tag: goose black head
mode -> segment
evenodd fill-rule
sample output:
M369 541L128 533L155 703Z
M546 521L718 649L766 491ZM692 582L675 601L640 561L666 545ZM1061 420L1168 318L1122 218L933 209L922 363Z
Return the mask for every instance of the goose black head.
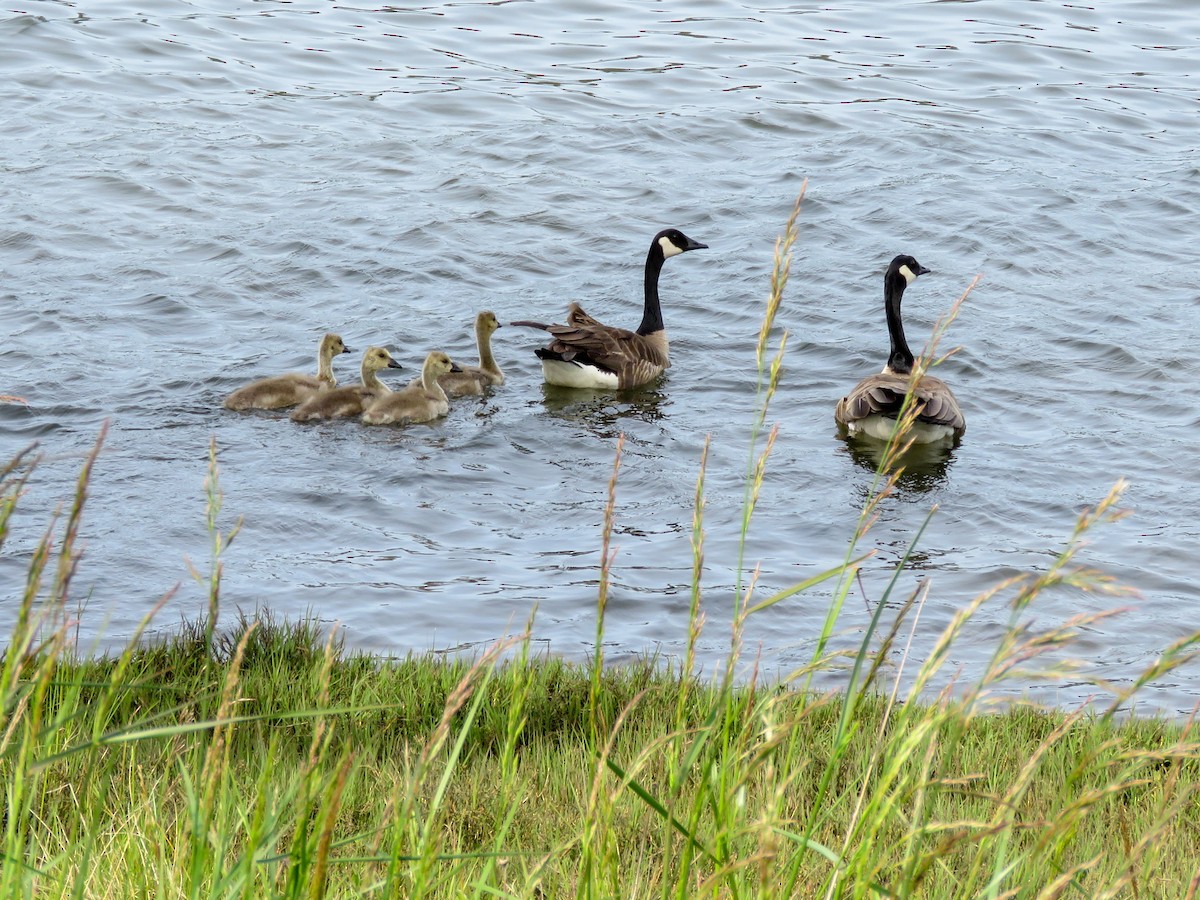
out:
M709 246L694 240L688 237L679 230L674 228L661 230L655 237L652 242L661 249L664 259L681 253L697 249L705 249Z
M902 276L906 285L911 284L919 275L929 274L931 270L923 266L912 256L901 254L893 259L886 274L889 279L897 275Z

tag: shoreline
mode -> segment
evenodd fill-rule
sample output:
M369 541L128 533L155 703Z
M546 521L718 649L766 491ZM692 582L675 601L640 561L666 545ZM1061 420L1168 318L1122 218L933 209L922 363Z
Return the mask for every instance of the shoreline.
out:
M9 687L0 763L21 817L9 817L5 853L26 866L4 866L0 884L52 896L82 885L85 895L220 893L232 882L244 895L373 893L460 897L484 886L503 895L720 896L772 886L766 896L816 896L829 884L895 897L919 887L929 896L965 896L992 879L994 866L1012 867L1005 883L1049 886L1060 878L1093 895L1133 877L1146 895L1183 896L1194 876L1200 752L1186 723L1017 708L984 714L959 701L901 703L873 689L855 697L687 678L651 663L595 668L530 656L528 639L502 662L496 647L474 662L427 657L391 660L345 653L312 622L278 623L266 617L210 632L203 620L113 658L74 660L42 650Z

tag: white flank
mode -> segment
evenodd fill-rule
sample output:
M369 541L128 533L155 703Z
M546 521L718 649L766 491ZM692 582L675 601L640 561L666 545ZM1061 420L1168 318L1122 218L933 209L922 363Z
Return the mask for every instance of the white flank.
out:
M861 435L886 442L891 436L896 424L896 419L878 415L874 415L847 424L847 428L851 435ZM908 435L918 444L926 444L953 441L954 429L946 425L916 422Z
M571 388L598 389L618 389L618 379L615 373L601 370L593 366L558 360L542 360L545 379L548 384Z

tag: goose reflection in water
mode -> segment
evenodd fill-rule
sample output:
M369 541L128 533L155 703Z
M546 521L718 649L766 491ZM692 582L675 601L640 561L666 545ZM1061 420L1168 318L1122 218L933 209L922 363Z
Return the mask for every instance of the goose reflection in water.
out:
M672 401L666 393L655 390L633 390L621 391L563 388L546 384L543 388L543 405L547 413L557 418L580 425L598 437L609 440L628 432L627 423L631 420L650 424L665 420L667 408Z
M945 486L948 479L948 469L954 458L954 448L931 444L914 443L891 461L891 469L902 469L896 485L902 492L925 493ZM876 473L883 465L888 447L886 443L868 438L859 438L840 435L853 462L869 472Z

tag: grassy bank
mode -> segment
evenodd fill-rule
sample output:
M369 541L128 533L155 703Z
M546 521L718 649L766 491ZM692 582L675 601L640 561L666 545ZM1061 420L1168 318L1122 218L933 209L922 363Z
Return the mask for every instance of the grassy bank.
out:
M975 716L964 702L892 705L886 696L866 691L847 710L844 696L692 681L650 665L594 671L552 660L386 661L343 653L308 626L246 622L209 644L203 625L118 659L80 661L34 656L20 679L7 681L1 764L7 789L3 875L4 896L545 896L907 896L1191 896L1200 842L1200 753L1186 725L1018 710Z
M145 642L138 632L115 658L78 658L72 645L71 582L80 559L77 535L102 434L70 500L28 558L28 573L0 670L0 781L4 786L0 896L45 897L781 897L1194 897L1200 884L1200 749L1189 723L1116 718L1140 688L1192 659L1200 634L1178 643L1107 703L1084 710L1046 712L997 704L1011 685L1071 674L1055 661L1092 615L1033 631L1028 613L1049 590L1117 592L1105 577L1076 563L1086 532L1118 514L1119 487L1084 514L1046 568L998 586L960 610L925 660L909 660L905 648L918 626L924 595L895 597L896 579L884 588L854 654L830 651L878 499L894 489L903 453L886 455L842 566L767 597L756 592L753 576L735 590L728 668L705 681L691 676L702 617L704 462L696 486L692 608L685 652L676 666L605 667L602 647L621 452L617 443L598 572L594 658L584 667L529 655L529 633L471 660L387 660L344 653L335 634L264 618L221 628L221 555L238 530L223 531L215 447L210 452L208 527L212 537L207 613L166 641ZM821 591L829 611L810 665L771 685L735 679L742 630L758 612L807 591ZM742 518L742 551L776 433L766 428L766 412L778 382L786 334L771 348L795 221L782 241L757 352L760 384ZM1007 604L1010 619L974 683L956 683L942 671L960 634L983 604ZM0 468L0 546L38 461L31 451ZM840 692L814 692L813 675L836 670Z

